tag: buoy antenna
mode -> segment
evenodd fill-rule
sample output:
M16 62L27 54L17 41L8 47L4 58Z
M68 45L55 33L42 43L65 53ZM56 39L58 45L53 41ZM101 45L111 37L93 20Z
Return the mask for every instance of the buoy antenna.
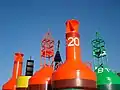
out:
M32 60L32 56L30 56L30 60Z
M59 51L60 45L60 40L58 40L57 51Z

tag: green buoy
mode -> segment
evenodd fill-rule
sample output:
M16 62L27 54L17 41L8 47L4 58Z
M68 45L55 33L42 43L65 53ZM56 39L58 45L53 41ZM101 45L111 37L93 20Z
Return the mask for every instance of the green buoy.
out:
M117 74L113 72L108 68L104 66L102 66L98 67L95 71L97 76L97 84L98 90L120 90L120 78Z
M118 75L108 68L107 63L108 59L107 58L107 53L105 47L105 43L103 39L101 38L99 33L97 31L96 34L96 39L92 40L93 55L94 59L94 68L96 73L97 79L97 90L120 90L120 77Z

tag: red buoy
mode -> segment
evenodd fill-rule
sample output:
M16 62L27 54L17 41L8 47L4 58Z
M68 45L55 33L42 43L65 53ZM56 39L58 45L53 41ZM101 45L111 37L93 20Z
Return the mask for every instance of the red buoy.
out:
M53 74L52 78L52 82L53 90L65 90L70 89L74 90L78 89L87 90L96 90L96 76L94 72L85 64L82 61L81 56L80 39L80 35L78 31L79 25L79 21L75 20L71 19L73 20L68 20L66 23L66 59L64 63L64 64L61 65Z

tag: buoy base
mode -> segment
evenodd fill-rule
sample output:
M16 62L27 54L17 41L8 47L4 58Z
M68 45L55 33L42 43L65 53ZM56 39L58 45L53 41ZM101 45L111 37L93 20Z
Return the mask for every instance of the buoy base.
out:
M105 85L99 85L97 86L97 90L120 90L120 84L109 84Z
M97 90L95 89L86 89L74 88L68 88L66 89L52 89L55 90Z
M29 85L28 90L46 90L47 87L47 90L52 90L51 84L46 85L44 84L38 84L40 85L36 84L38 85Z
M53 90L98 90L96 89L96 82L92 80L79 79L79 78L76 78L76 79L65 79L65 80L57 80L52 82ZM71 89L70 88L71 88ZM72 88L73 88L73 89Z
M16 88L16 90L28 90L28 88Z

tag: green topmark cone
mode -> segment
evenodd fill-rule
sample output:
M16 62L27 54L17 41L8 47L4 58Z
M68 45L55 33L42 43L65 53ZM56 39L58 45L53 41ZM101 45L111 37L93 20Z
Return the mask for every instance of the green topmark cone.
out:
M107 68L105 67L99 67L99 68L95 70L97 77L97 84L98 90L120 90L120 77L118 75Z

